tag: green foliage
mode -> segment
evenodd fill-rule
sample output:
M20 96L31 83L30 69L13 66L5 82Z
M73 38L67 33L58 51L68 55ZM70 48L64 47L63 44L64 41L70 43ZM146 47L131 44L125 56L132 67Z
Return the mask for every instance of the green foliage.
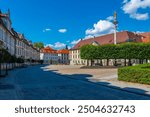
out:
M11 56L10 63L16 63L17 62L17 58L15 56Z
M0 59L2 63L6 63L10 62L11 58L11 56L9 52L5 49L0 49L1 57Z
M81 49L81 58L84 59L89 59L87 60L94 59L150 59L150 43L144 44L146 43L124 43L126 44L122 44L112 45L113 44L106 45L96 46L90 45L86 45L82 47L81 47L80 51Z
M24 59L22 58L16 58L16 56L12 56L6 49L1 48L0 51L0 62L5 63L24 63Z
M118 73L118 79L122 81L132 82L146 84L150 84L150 64L144 64L142 65L131 66L129 67L119 68Z
M84 58L89 59L87 60L94 59L95 59L95 56L97 58L99 53L98 50L97 46L90 45L86 45L82 47L81 50L81 57ZM88 54L87 55L87 53L88 53Z
M24 63L24 59L23 59L19 57L20 58L17 58L16 62L19 63Z
M41 49L45 47L44 46L43 42L36 42L35 44L34 42L34 47Z

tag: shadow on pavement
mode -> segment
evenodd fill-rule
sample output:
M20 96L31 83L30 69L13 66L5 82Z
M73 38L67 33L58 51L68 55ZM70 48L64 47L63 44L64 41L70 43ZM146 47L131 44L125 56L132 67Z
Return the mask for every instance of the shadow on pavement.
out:
M57 72L59 70L52 70L48 69L45 71L53 72L58 75L60 75L64 77L70 78L76 80L80 80L92 83L92 84L104 86L106 87L115 89L125 91L131 93L133 93L139 95L146 96L150 97L150 94L147 94L148 91L141 89L137 88L129 87L122 88L122 87L115 86L108 82L101 82L103 81L96 82L92 82L91 78L94 77L92 75L88 74L70 74L72 75L68 74L70 75L66 74L62 74Z
M40 65L36 66L28 67L28 69L24 69L14 70L10 72L10 76L7 77L3 79L0 79L0 99L8 99L35 100L117 100L123 100L121 99L130 100L150 100L150 95L146 94L147 92L144 90L136 88L128 87L123 88L114 86L111 83L107 82L93 82L90 80L93 76L87 73L88 74L62 74L57 72L59 71L49 69L47 66L43 65Z
M6 90L15 89L14 85L8 84L0 84L0 90Z

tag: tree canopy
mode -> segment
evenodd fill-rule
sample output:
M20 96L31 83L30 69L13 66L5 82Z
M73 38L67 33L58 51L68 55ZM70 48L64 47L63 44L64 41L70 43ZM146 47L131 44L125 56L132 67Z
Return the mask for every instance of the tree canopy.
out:
M34 45L34 47L41 49L45 47L44 46L43 42L35 42Z
M125 44L121 44L113 45L113 44L97 46L90 45L86 45L82 47L81 47L80 51L81 49L81 58L84 59L90 60L93 59L144 59L142 60L146 59L150 59L150 43L123 43Z

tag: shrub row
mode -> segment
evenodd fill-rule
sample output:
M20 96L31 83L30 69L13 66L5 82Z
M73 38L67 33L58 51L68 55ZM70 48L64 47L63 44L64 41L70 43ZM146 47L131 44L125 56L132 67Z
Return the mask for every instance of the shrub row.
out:
M112 44L106 45L97 46L91 45L87 45L83 46L80 48L81 54L81 58L84 59L90 60L93 59L144 59L142 60L146 59L150 59L150 43L144 44L146 43L123 43L125 44L110 45Z
M132 66L128 67L120 68L118 70L118 80L130 82L132 82L146 84L150 84L150 64L143 64L141 65Z

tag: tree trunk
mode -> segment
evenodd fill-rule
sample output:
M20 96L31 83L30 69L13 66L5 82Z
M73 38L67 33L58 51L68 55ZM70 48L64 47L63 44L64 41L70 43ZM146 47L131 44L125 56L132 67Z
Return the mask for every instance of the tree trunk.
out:
M100 63L102 67L103 66L102 59L100 59Z
M117 66L117 60L115 59L114 67L115 66Z
M143 64L143 60L141 58L140 60L140 64Z
M128 66L132 66L131 61L131 59L129 59Z
M148 59L146 59L146 63L148 63Z
M126 66L126 62L127 63L125 58L124 65L125 66Z
M91 58L91 66L93 66L93 60Z
M89 60L87 60L87 66L89 66Z
M142 58L142 64L144 64L144 60Z
M107 59L107 66L109 66L109 59Z

